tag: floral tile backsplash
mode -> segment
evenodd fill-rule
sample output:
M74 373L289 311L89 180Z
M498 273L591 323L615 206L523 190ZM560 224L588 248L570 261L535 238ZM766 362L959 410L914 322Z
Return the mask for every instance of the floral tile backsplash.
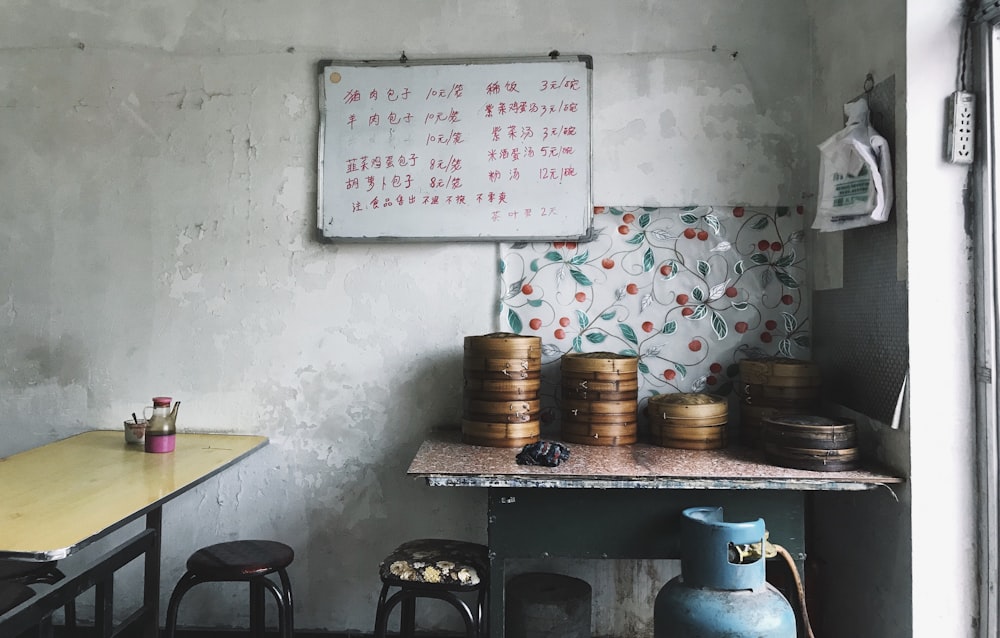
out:
M651 395L673 392L705 392L730 396L738 376L740 359L774 355L808 360L810 348L802 207L767 208L702 206L681 208L595 207L593 236L589 242L523 242L502 244L499 267L501 280L500 330L541 337L543 357L542 414L543 428L555 422L560 357L567 352L611 352L638 357L640 413Z

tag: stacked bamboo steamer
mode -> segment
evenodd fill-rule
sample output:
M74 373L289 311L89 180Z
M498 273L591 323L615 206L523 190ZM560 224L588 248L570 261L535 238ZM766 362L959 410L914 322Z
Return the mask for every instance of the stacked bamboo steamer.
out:
M728 421L728 402L725 397L703 393L672 393L653 396L648 401L646 411L649 418L652 443L666 447L695 450L719 449L726 446L726 428Z
M591 445L615 446L635 443L637 439L638 401L638 357L605 352L589 353L567 353L561 359L561 437L568 442Z
M859 461L855 421L847 419L836 419L819 416L801 415L775 415L763 419L762 437L765 460L772 464L791 468L821 471L838 471L854 469Z
M539 440L540 430L541 341L540 337L522 336L511 333L492 333L486 335L465 337L463 370L465 383L463 400L462 439L465 443L495 447L520 447Z
M768 358L754 360L746 359L739 362L741 384L743 389L740 410L740 442L747 446L760 447L763 420L771 416L783 414L810 414L821 404L821 377L819 365L808 361L786 358Z

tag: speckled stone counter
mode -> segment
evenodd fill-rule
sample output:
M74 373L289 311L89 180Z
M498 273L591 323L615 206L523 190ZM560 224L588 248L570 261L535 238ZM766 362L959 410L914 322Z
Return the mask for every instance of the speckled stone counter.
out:
M409 475L425 478L431 486L506 487L712 489L862 490L901 483L902 479L886 473L864 469L853 471L825 472L783 468L765 463L762 453L739 446L719 450L693 451L667 448L643 443L621 446L591 446L569 443L570 458L556 467L518 465L514 459L520 449L476 446L462 443L458 432L443 431L434 434L422 444L408 470Z
M488 503L487 527L490 553L490 637L504 637L506 565L509 560L563 557L578 559L650 559L679 558L681 512L688 507L722 507L727 521L765 520L770 539L789 550L802 573L805 556L805 504L808 495L821 491L857 491L882 489L884 499L902 479L870 468L847 472L821 472L781 468L765 463L761 453L738 446L713 451L688 451L643 444L612 447L569 444L570 458L555 468L517 464L515 458L521 448L497 448L463 444L457 431L436 432L422 443L406 473L433 486L486 488Z

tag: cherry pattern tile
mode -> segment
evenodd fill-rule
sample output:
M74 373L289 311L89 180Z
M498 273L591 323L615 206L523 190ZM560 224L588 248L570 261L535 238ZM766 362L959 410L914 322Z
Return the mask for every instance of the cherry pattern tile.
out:
M776 356L809 359L810 347L802 207L759 208L702 206L681 208L595 207L593 236L589 242L522 242L501 244L499 265L501 282L500 325L504 331L541 337L543 348L543 424L556 419L559 357L568 352L614 352L638 357L640 407L652 395L669 392L707 392L729 396L738 377L738 362L745 357Z

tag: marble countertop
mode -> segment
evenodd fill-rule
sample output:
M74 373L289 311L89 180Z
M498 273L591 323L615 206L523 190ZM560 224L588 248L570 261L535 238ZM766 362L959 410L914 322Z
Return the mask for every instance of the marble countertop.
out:
M407 471L408 475L424 479L433 486L592 488L711 489L770 489L852 491L876 489L902 483L902 478L863 464L859 470L827 472L782 468L765 462L762 453L737 445L718 450L696 451L667 448L643 443L619 446L592 446L577 444L566 444L570 451L570 458L556 467L518 465L514 459L521 448L486 447L461 443L459 431L438 431L432 433L422 444Z

